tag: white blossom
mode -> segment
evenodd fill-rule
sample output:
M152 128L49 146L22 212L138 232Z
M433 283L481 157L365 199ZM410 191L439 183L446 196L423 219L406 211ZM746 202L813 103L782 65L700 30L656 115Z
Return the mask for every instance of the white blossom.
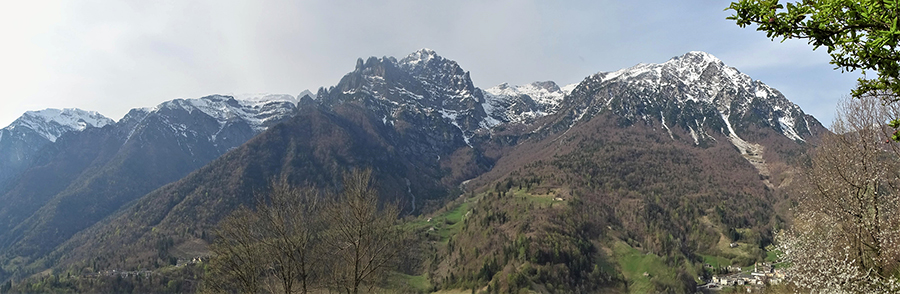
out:
M900 154L897 142L889 139L893 130L884 125L887 121L900 116L896 106L886 106L876 99L845 100L839 107L839 112L832 128L833 134L826 134L812 158L812 165L807 174L808 184L794 212L794 226L776 234L777 249L781 252L780 259L787 266L784 270L788 281L813 293L900 293L900 282L897 278L900 264L900 189Z

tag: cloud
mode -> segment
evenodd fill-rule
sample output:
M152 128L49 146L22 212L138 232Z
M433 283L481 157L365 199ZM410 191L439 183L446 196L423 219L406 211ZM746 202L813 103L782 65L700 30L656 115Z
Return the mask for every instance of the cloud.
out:
M178 97L198 97L215 93L266 92L296 94L305 89L336 84L342 75L352 70L357 58L372 56L402 56L421 48L431 48L470 71L476 86L488 87L504 82L523 85L540 79L572 84L597 71L611 71L643 62L660 62L692 50L707 51L756 78L773 85L799 88L790 99L806 101L804 88L813 87L831 94L846 90L842 83L817 85L810 81L831 73L821 52L812 52L805 43L772 43L760 32L740 28L724 18L730 14L707 1L570 1L566 2L494 0L426 1L403 0L369 1L327 0L289 1L200 1L137 1L17 2L0 13L0 34L10 46L0 47L2 87L10 99L0 99L0 125L8 124L25 111L50 107L74 107L98 111L117 120L132 107L150 106ZM776 73L788 71L806 79L788 78Z

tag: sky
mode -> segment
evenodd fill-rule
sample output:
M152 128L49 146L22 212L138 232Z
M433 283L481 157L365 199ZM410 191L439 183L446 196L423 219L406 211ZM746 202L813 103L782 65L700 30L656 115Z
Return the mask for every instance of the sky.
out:
M371 1L320 0L284 1L257 0L249 1L64 1L6 1L0 10L0 95L0 126L7 126L26 111L50 108L77 108L96 111L117 121L133 108L148 107L177 98L197 98L211 94L250 93L298 94L304 90L335 85L343 75L353 70L357 58L393 56L399 59L421 48L430 48L469 71L475 85L485 89L504 82L515 86L549 79L561 85L575 83L594 73L612 71L642 63L660 63L690 51L707 51L727 64L781 91L785 96L829 126L838 100L848 94L860 74L834 70L824 49L814 51L805 41L772 41L752 27L741 28L727 19L729 1L709 0L607 1L393 0Z

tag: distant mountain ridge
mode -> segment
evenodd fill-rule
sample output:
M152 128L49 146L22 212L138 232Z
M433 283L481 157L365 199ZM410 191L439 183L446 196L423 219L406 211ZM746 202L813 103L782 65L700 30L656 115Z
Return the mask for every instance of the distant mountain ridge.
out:
M65 133L82 131L88 128L100 128L114 123L114 121L96 112L88 111L72 108L65 109L48 109L37 111L28 111L8 126L0 130L0 193L4 190L8 182L34 161L37 153L46 145L54 142Z
M104 128L85 128L77 132L71 131L35 150L35 158L28 167L23 168L0 194L0 202L5 203L0 209L0 257L23 256L27 258L45 253L75 233L93 224L119 209L123 205L163 185L181 178L224 153L240 145L267 128L291 117L297 110L294 97L289 95L256 97L252 100L237 100L230 96L214 95L195 99L177 99L161 103L157 107L133 109L118 122L106 119ZM57 125L58 116L37 116L26 114L30 124L15 125L15 130L27 130L31 126Z
M86 111L74 108L58 109L51 108L39 111L28 111L10 125L3 129L12 130L19 128L26 128L34 131L51 142L55 142L58 137L67 132L74 131L82 131L89 127L101 128L116 122L94 111Z
M521 86L511 86L506 83L483 90L485 94L485 101L482 106L493 120L485 124L490 127L505 123L518 123L523 124L532 122L536 119L556 112L566 95L570 94L577 84L572 84L560 87L553 81L543 81Z

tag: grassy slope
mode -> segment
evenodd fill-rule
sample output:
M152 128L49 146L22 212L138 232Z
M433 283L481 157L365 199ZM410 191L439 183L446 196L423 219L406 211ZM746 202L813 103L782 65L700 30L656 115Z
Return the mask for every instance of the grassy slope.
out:
M557 189L535 189L514 187L502 194L492 191L463 196L432 215L421 217L405 225L434 243L438 248L438 262L430 266L431 285L471 293L472 286L483 291L487 285L499 288L501 292L514 290L523 292L566 289L563 283L572 283L576 279L590 279L587 272L571 273L566 264L558 261L587 254L591 266L595 265L604 273L596 272L594 277L603 275L616 276L615 266L602 261L598 253L586 253L584 247L589 242L576 245L581 241L558 227L559 216L568 210L567 200L561 198ZM568 272L562 276L555 276L558 271ZM497 265L491 266L492 261L497 261ZM489 271L487 276L482 272Z
M613 250L615 259L619 264L622 273L628 282L628 287L629 293L649 293L654 292L656 288L655 284L671 285L673 287L677 287L680 282L677 278L675 270L666 265L663 259L654 254L644 254L621 241L617 241L613 243Z

